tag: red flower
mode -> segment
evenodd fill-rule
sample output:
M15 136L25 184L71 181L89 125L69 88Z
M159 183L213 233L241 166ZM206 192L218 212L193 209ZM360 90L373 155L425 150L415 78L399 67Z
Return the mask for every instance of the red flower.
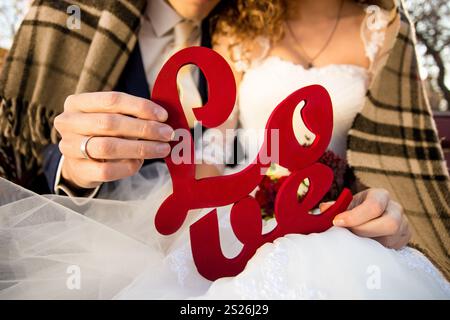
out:
M348 172L350 172L346 161L335 154L331 151L326 151L319 160L319 162L331 168L334 174L334 181L329 191L322 201L328 201L336 199L346 184L349 185L354 182L354 176ZM269 176L265 176L260 183L256 192L255 197L256 201L259 203L262 213L263 218L271 218L274 214L274 205L276 196L283 183L287 180L288 176L283 176L279 178L272 180Z
M255 197L256 201L258 202L261 208L267 208L265 207L269 204L268 203L265 193L260 189L256 192Z

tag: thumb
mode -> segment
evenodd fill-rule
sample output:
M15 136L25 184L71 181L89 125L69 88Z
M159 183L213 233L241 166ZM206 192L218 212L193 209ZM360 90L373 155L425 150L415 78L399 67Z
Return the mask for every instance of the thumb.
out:
M327 202L321 203L319 204L319 208L320 212L324 212L325 211L332 206L335 202L336 201L329 201L331 202Z

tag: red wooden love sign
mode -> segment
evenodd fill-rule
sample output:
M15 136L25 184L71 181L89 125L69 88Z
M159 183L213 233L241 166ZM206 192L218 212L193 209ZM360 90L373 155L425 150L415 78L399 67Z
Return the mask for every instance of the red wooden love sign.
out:
M333 218L347 208L352 198L350 191L346 188L332 206L320 215L312 215L308 212L317 205L330 188L333 180L333 173L331 169L317 162L328 146L331 138L333 123L333 116L331 100L326 90L317 84L297 90L291 94L274 109L266 125L267 132L278 130L279 141L272 141L271 135L267 135L262 148L255 161L240 172L231 175L199 179L195 179L194 144L191 140L191 163L175 164L169 155L165 160L172 178L173 192L163 203L156 214L155 223L157 230L162 234L167 235L175 233L182 225L186 218L188 210L219 207L233 204L230 215L232 230L243 245L241 252L235 257L230 259L224 256L221 249L216 208L190 226L190 235L193 257L199 273L209 280L215 280L222 277L234 276L241 272L259 247L278 238L290 233L306 234L325 231L331 227ZM169 114L168 124L175 128L190 130L179 99L176 78L181 67L188 64L193 64L199 67L208 81L209 96L208 101L203 107L194 109L195 118L209 128L216 127L226 121L233 109L236 96L236 86L232 72L225 60L213 50L201 47L192 47L180 51L168 60L158 76L152 92L152 100L165 107ZM275 217L278 225L270 233L262 234L262 223L260 207L255 199L249 195L261 181L263 174L270 165L265 159L269 156L261 151L274 150L271 145L278 142L278 164L293 172L280 189L275 200ZM313 144L307 147L299 144L295 136L291 121L296 108L301 101L306 102L300 114L307 128L316 135ZM306 177L310 182L308 192L300 202L297 198L297 188ZM173 146L178 142L171 142Z

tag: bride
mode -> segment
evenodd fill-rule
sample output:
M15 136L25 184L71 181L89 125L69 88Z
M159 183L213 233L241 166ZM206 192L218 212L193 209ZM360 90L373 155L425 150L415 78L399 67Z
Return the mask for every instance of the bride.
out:
M138 175L122 181L113 188L102 188L102 198L115 200L76 200L55 196L41 197L5 181L0 181L0 217L2 232L0 236L1 275L0 298L91 299L177 299L181 298L218 299L343 299L450 298L450 285L428 259L418 251L405 245L409 237L406 227L404 238L389 244L381 233L376 239L363 238L368 231L351 224L344 216L337 220L334 227L323 233L307 235L287 235L261 247L239 275L210 282L197 273L190 250L189 226L207 212L203 210L191 213L180 230L169 237L160 236L154 226L154 214L163 200L171 191L171 183L166 167L160 163L144 168ZM363 108L366 93L383 62L390 29L399 27L400 20L376 5L365 6L349 1L333 0L327 1L328 10L323 10L324 2L304 1L249 1L247 6L242 6L242 1L224 2L216 26L215 49L227 59L234 70L239 92L234 115L223 125L224 129L239 126L245 129L243 138L258 140L253 129L263 129L275 106L294 90L312 84L320 84L328 90L332 98L334 111L334 127L330 150L345 158L347 136L355 117ZM228 218L229 206L218 210L222 248L226 256L235 256L241 245L232 232ZM220 144L211 135L203 142L205 147L230 148ZM303 127L298 134L300 140L310 133ZM276 223L272 218L263 227L268 230ZM252 3L267 4L252 7Z

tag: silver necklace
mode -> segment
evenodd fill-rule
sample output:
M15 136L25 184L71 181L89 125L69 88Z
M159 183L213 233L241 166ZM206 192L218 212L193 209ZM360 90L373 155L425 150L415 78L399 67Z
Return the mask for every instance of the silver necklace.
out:
M338 12L334 26L327 40L322 48L312 57L309 56L306 52L301 43L296 36L292 29L290 24L287 22L286 24L289 32L296 43L303 53L303 57L302 55L303 60L306 60L307 64L307 69L314 67L314 61L325 51L332 39L335 33L340 20L344 3L344 0L341 0L341 4Z

